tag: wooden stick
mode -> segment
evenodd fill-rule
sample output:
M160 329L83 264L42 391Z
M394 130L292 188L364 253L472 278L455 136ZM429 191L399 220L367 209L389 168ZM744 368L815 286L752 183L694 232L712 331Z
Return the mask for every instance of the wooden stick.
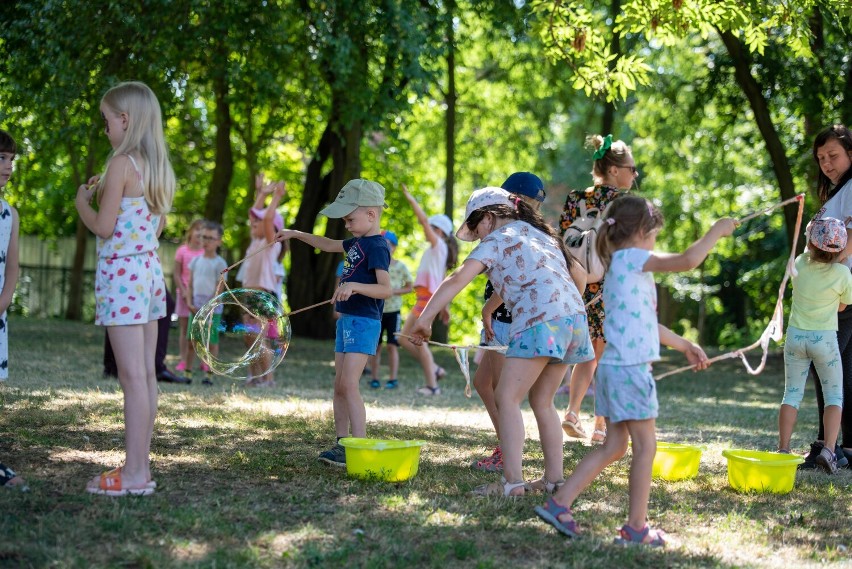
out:
M460 346L458 345L441 343L436 341L428 340L424 340L426 343L442 347L453 349L481 349L505 352L507 348L506 346L486 346L476 345ZM406 338L413 341L416 337L400 333L395 333L396 336Z
M735 224L739 225L759 216L770 212L776 209L797 201L803 201L806 194L799 194L794 197L759 211L755 212L737 220Z
M332 302L332 298L328 300L324 301L305 307L292 311L285 313L283 316L288 317L295 314L306 311L310 309L318 307Z

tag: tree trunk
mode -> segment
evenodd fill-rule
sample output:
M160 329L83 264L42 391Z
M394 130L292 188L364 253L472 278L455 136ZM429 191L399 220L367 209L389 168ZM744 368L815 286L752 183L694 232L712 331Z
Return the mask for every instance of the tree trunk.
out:
M232 122L228 98L228 84L223 71L214 80L216 134L215 143L215 164L208 195L204 214L207 219L221 223L226 202L228 197L230 184L233 176L234 162L231 140Z
M89 230L78 216L75 237L76 242L74 257L71 270L65 318L69 320L82 320L83 292L85 255L86 253ZM100 130L91 129L89 135L87 156L83 172L77 171L76 166L79 162L75 157L77 153L74 147L69 149L72 167L75 171L75 176L80 184L90 179L94 174L95 154L94 150L96 138Z
M455 151L456 145L455 141L457 96L455 73L455 39L453 23L455 8L455 0L450 0L447 5L447 47L448 51L447 58L447 87L446 102L447 106L445 135L446 151L445 213L452 219L454 208L454 183Z
M361 177L360 148L362 136L362 126L359 121L348 127L342 126L339 118L345 99L334 96L331 114L316 151L308 166L303 197L293 228L301 231L313 233L317 218L324 205L333 200L342 186L351 179ZM287 283L288 300L291 311L330 299L334 291L335 270L342 256L318 251L297 240L291 240L291 268ZM296 335L320 339L335 338L335 325L332 305L325 305L294 316L291 320L292 331ZM327 219L325 237L338 240L346 237L345 227L341 219ZM328 159L332 160L332 168L326 175L322 174Z
M735 71L735 77L751 107L771 160L774 173L779 186L781 199L786 200L795 196L796 192L791 171L784 147L773 123L766 99L763 95L763 88L751 73L750 68L750 60L739 39L731 33L718 31L720 36L732 60ZM797 214L798 205L794 203L784 207L788 243L792 245Z

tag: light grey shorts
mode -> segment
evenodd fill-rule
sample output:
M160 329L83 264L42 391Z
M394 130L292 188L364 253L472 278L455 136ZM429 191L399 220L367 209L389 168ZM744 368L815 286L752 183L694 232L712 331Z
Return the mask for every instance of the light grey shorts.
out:
M595 414L606 417L612 422L652 419L657 417L659 407L655 381L652 375L650 362L628 366L599 363L596 370L595 381Z

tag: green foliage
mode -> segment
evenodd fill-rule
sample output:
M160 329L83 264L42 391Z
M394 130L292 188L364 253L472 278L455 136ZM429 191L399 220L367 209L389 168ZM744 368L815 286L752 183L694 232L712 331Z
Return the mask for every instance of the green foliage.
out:
M694 33L706 40L715 31L730 31L740 36L750 52L762 55L771 43L781 43L794 58L812 58L810 18L816 8L847 27L852 14L852 7L844 0L748 0L625 0L620 3L620 12L614 21L608 11L600 7L600 3L587 0L539 0L531 3L533 11L538 17L538 29L548 57L568 64L574 71L574 87L588 94L605 97L607 101L623 100L640 85L649 85L651 69L647 63L647 53L618 55L610 52L611 34L644 38L651 48L674 45L678 40Z

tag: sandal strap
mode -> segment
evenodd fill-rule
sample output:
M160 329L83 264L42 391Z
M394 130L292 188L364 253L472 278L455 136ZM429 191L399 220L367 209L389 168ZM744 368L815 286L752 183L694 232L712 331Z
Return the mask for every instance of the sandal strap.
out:
M501 477L501 484L503 489L503 493L504 497L508 497L512 495L512 491L518 488L522 488L526 491L527 486L526 482L522 480L518 482L508 482L505 477Z
M555 501L555 500L552 496L548 498L545 508L557 519L562 515L566 513L573 516L573 512L571 508L566 506L563 506Z
M625 523L619 531L621 537L624 541L632 543L643 544L654 546L661 546L665 544L663 537L664 533L660 530L653 530L653 535L649 525L645 524L641 530L636 530ZM644 540L650 536L649 542Z

